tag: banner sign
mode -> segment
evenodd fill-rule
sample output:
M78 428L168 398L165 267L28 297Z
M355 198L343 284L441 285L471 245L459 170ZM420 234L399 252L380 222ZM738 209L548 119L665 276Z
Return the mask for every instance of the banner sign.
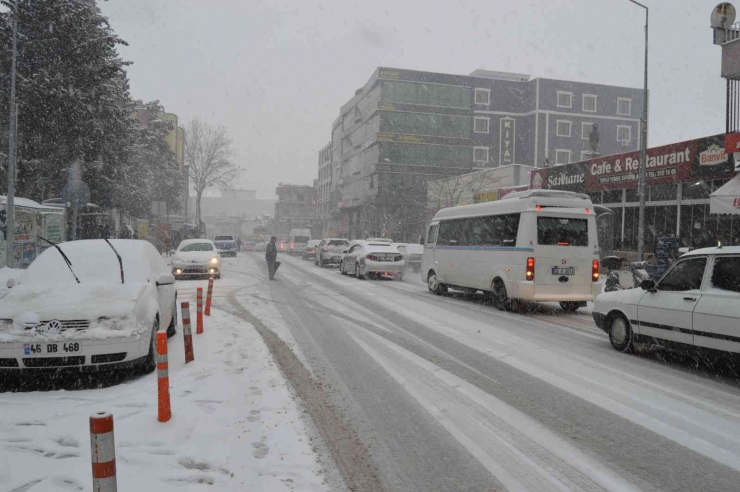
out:
M507 116L500 119L499 161L500 165L514 164L515 160L516 119Z
M733 176L733 158L725 153L723 135L715 136L648 149L646 176L647 185L669 184L695 180L718 179ZM632 152L597 158L573 164L539 169L531 172L531 188L553 189L583 192L592 192L615 189L636 188L639 179L640 159L639 151Z

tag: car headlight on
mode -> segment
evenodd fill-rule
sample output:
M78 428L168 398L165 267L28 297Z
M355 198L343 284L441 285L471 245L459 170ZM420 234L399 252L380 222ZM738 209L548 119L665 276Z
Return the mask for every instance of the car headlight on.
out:
M219 263L219 258L217 257L215 257L210 260L211 265L212 264L214 264L214 265Z

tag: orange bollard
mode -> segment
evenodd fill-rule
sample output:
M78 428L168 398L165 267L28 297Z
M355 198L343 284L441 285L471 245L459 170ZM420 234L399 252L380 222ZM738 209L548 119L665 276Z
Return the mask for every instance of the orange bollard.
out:
M185 360L186 364L194 360L194 354L192 340L192 336L190 319L189 302L182 302L181 305L183 328L183 335L185 350Z
M115 449L113 415L107 412L98 412L89 418L91 446L91 453L93 488L94 492L117 492Z
M208 286L206 300L205 310L204 314L207 316L210 316L211 306L212 293L213 289L213 285L214 281L212 277L210 277L208 282Z
M158 386L158 420L161 422L166 422L170 420L171 416L171 408L169 388L168 363L167 346L167 333L164 331L157 331L157 364Z
M203 332L203 288L197 288L197 321L196 334L202 334Z

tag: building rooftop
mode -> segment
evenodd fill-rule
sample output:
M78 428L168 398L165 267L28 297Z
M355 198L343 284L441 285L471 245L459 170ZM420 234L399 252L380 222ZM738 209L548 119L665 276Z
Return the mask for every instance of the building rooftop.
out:
M490 79L513 81L525 82L530 80L530 75L505 72L492 71L483 69L478 69L469 74L469 76Z

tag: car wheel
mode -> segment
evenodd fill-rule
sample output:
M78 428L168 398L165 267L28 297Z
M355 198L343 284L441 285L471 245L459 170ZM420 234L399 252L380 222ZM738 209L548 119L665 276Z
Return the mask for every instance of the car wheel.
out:
M365 278L365 276L361 274L360 266L358 262L355 266L355 275L358 280L364 280Z
M167 329L167 334L168 338L174 336L177 332L177 314L178 316L177 307L177 297L175 297L173 312L170 323Z
M428 276L427 282L429 291L436 295L441 295L447 291L447 287L439 281L436 272L431 271Z
M221 274L220 273L218 274L213 278L217 279L221 279Z
M615 315L611 316L611 321L609 325L609 339L614 349L620 352L627 353L631 353L633 348L632 333L629 322L620 313Z
M141 374L148 374L152 372L156 369L156 334L159 329L159 322L158 318L155 318L152 328L152 333L150 347L149 351L142 365L141 370Z
M560 304L561 308L565 311L572 312L576 312L580 307L580 303L576 302L560 302Z
M493 299L494 307L501 311L515 312L519 310L520 304L518 300L509 298L507 292L504 282L500 279L496 278L493 283Z
M344 268L344 263L345 262L341 261L339 267L339 268L341 275L347 275L347 273Z

